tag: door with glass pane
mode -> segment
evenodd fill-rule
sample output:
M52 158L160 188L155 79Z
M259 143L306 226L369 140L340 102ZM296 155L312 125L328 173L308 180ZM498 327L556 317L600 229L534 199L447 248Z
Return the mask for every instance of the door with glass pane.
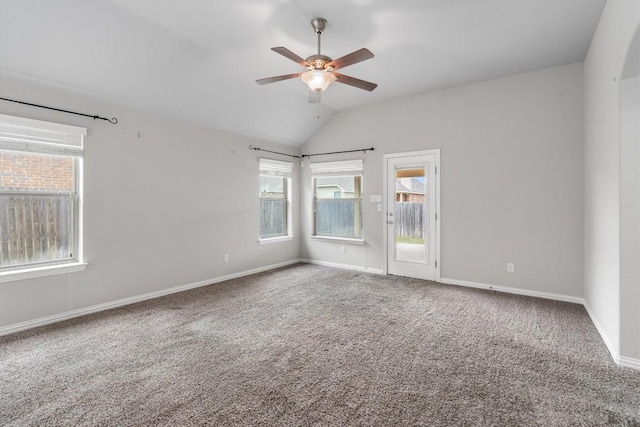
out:
M385 220L387 231L387 273L395 275L431 280L439 280L437 261L439 256L438 235L439 230L437 221L438 207L438 184L436 170L439 160L439 150L431 150L423 152L391 155L386 156L387 187Z

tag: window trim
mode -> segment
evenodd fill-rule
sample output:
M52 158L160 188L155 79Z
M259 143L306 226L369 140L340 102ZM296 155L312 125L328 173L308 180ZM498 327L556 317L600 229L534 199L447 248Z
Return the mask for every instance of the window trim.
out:
M364 245L365 241L364 236L361 238L350 238L346 237L315 235L311 235L310 238L314 240L320 241L344 243L356 245Z
M312 231L311 238L321 241L332 241L344 243L349 243L361 245L365 243L365 232L362 217L362 213L364 197L363 184L364 179L363 170L363 159L357 159L353 160L315 163L310 163L312 184L312 202L311 211ZM356 197L340 198L340 200L355 200L359 201L360 220L360 237L350 236L337 236L317 234L317 213L316 204L318 200L317 193L317 178L330 177L340 177L345 176L360 177L359 184L360 197Z
M263 158L259 158L259 179L261 176L274 177L281 177L286 180L285 187L286 213L286 234L282 235L262 237L260 233L260 226L258 232L258 243L263 244L274 243L292 240L294 236L293 232L292 185L292 179L293 163L282 161ZM260 210L259 220L261 220L262 211ZM259 194L259 202L262 198Z
M288 235L286 236L278 236L266 238L261 238L257 241L260 245L267 244L282 242L289 241L293 240L293 236Z
M85 270L87 264L83 259L83 151L84 136L88 133L86 128L7 115L0 114L0 149L20 153L63 156L74 159L75 178L75 192L72 205L72 227L70 231L74 254L73 258L40 263L35 263L12 266L7 266L0 270L0 283L6 282L81 271ZM2 193L13 193L11 190ZM50 191L45 194L56 194Z
M59 262L56 264L49 264L36 267L26 267L0 271L0 283L36 278L62 274L84 271L89 263L83 262Z

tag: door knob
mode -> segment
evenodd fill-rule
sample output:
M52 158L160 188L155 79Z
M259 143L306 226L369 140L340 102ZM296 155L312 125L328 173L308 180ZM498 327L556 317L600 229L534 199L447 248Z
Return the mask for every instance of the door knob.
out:
M393 225L393 221L391 219L390 221L389 219L388 224Z

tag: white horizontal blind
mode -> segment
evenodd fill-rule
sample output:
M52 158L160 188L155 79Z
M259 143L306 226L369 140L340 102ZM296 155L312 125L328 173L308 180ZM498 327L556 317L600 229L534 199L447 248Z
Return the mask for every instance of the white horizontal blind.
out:
M357 159L355 160L341 161L317 163L313 163L310 165L312 174L314 176L332 176L355 175L362 175L363 169L363 159Z
M259 164L260 174L265 175L288 177L292 177L293 163L291 162L280 161L268 159L259 159Z
M80 157L83 153L83 138L87 132L85 128L66 125L0 114L0 150L7 150Z

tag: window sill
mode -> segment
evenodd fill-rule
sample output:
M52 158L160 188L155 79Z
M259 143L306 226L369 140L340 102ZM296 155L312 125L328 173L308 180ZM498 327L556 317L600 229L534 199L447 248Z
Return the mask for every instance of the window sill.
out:
M293 240L293 236L282 236L278 237L270 238L259 239L258 242L260 245L267 244L276 243L280 242Z
M37 267L27 268L5 271L0 271L0 283L48 276L83 271L86 269L87 263L74 262L76 263L70 263Z
M310 236L310 238L314 240L331 242L344 243L352 244L357 245L364 245L365 241L364 239L346 238L339 237L319 236Z

